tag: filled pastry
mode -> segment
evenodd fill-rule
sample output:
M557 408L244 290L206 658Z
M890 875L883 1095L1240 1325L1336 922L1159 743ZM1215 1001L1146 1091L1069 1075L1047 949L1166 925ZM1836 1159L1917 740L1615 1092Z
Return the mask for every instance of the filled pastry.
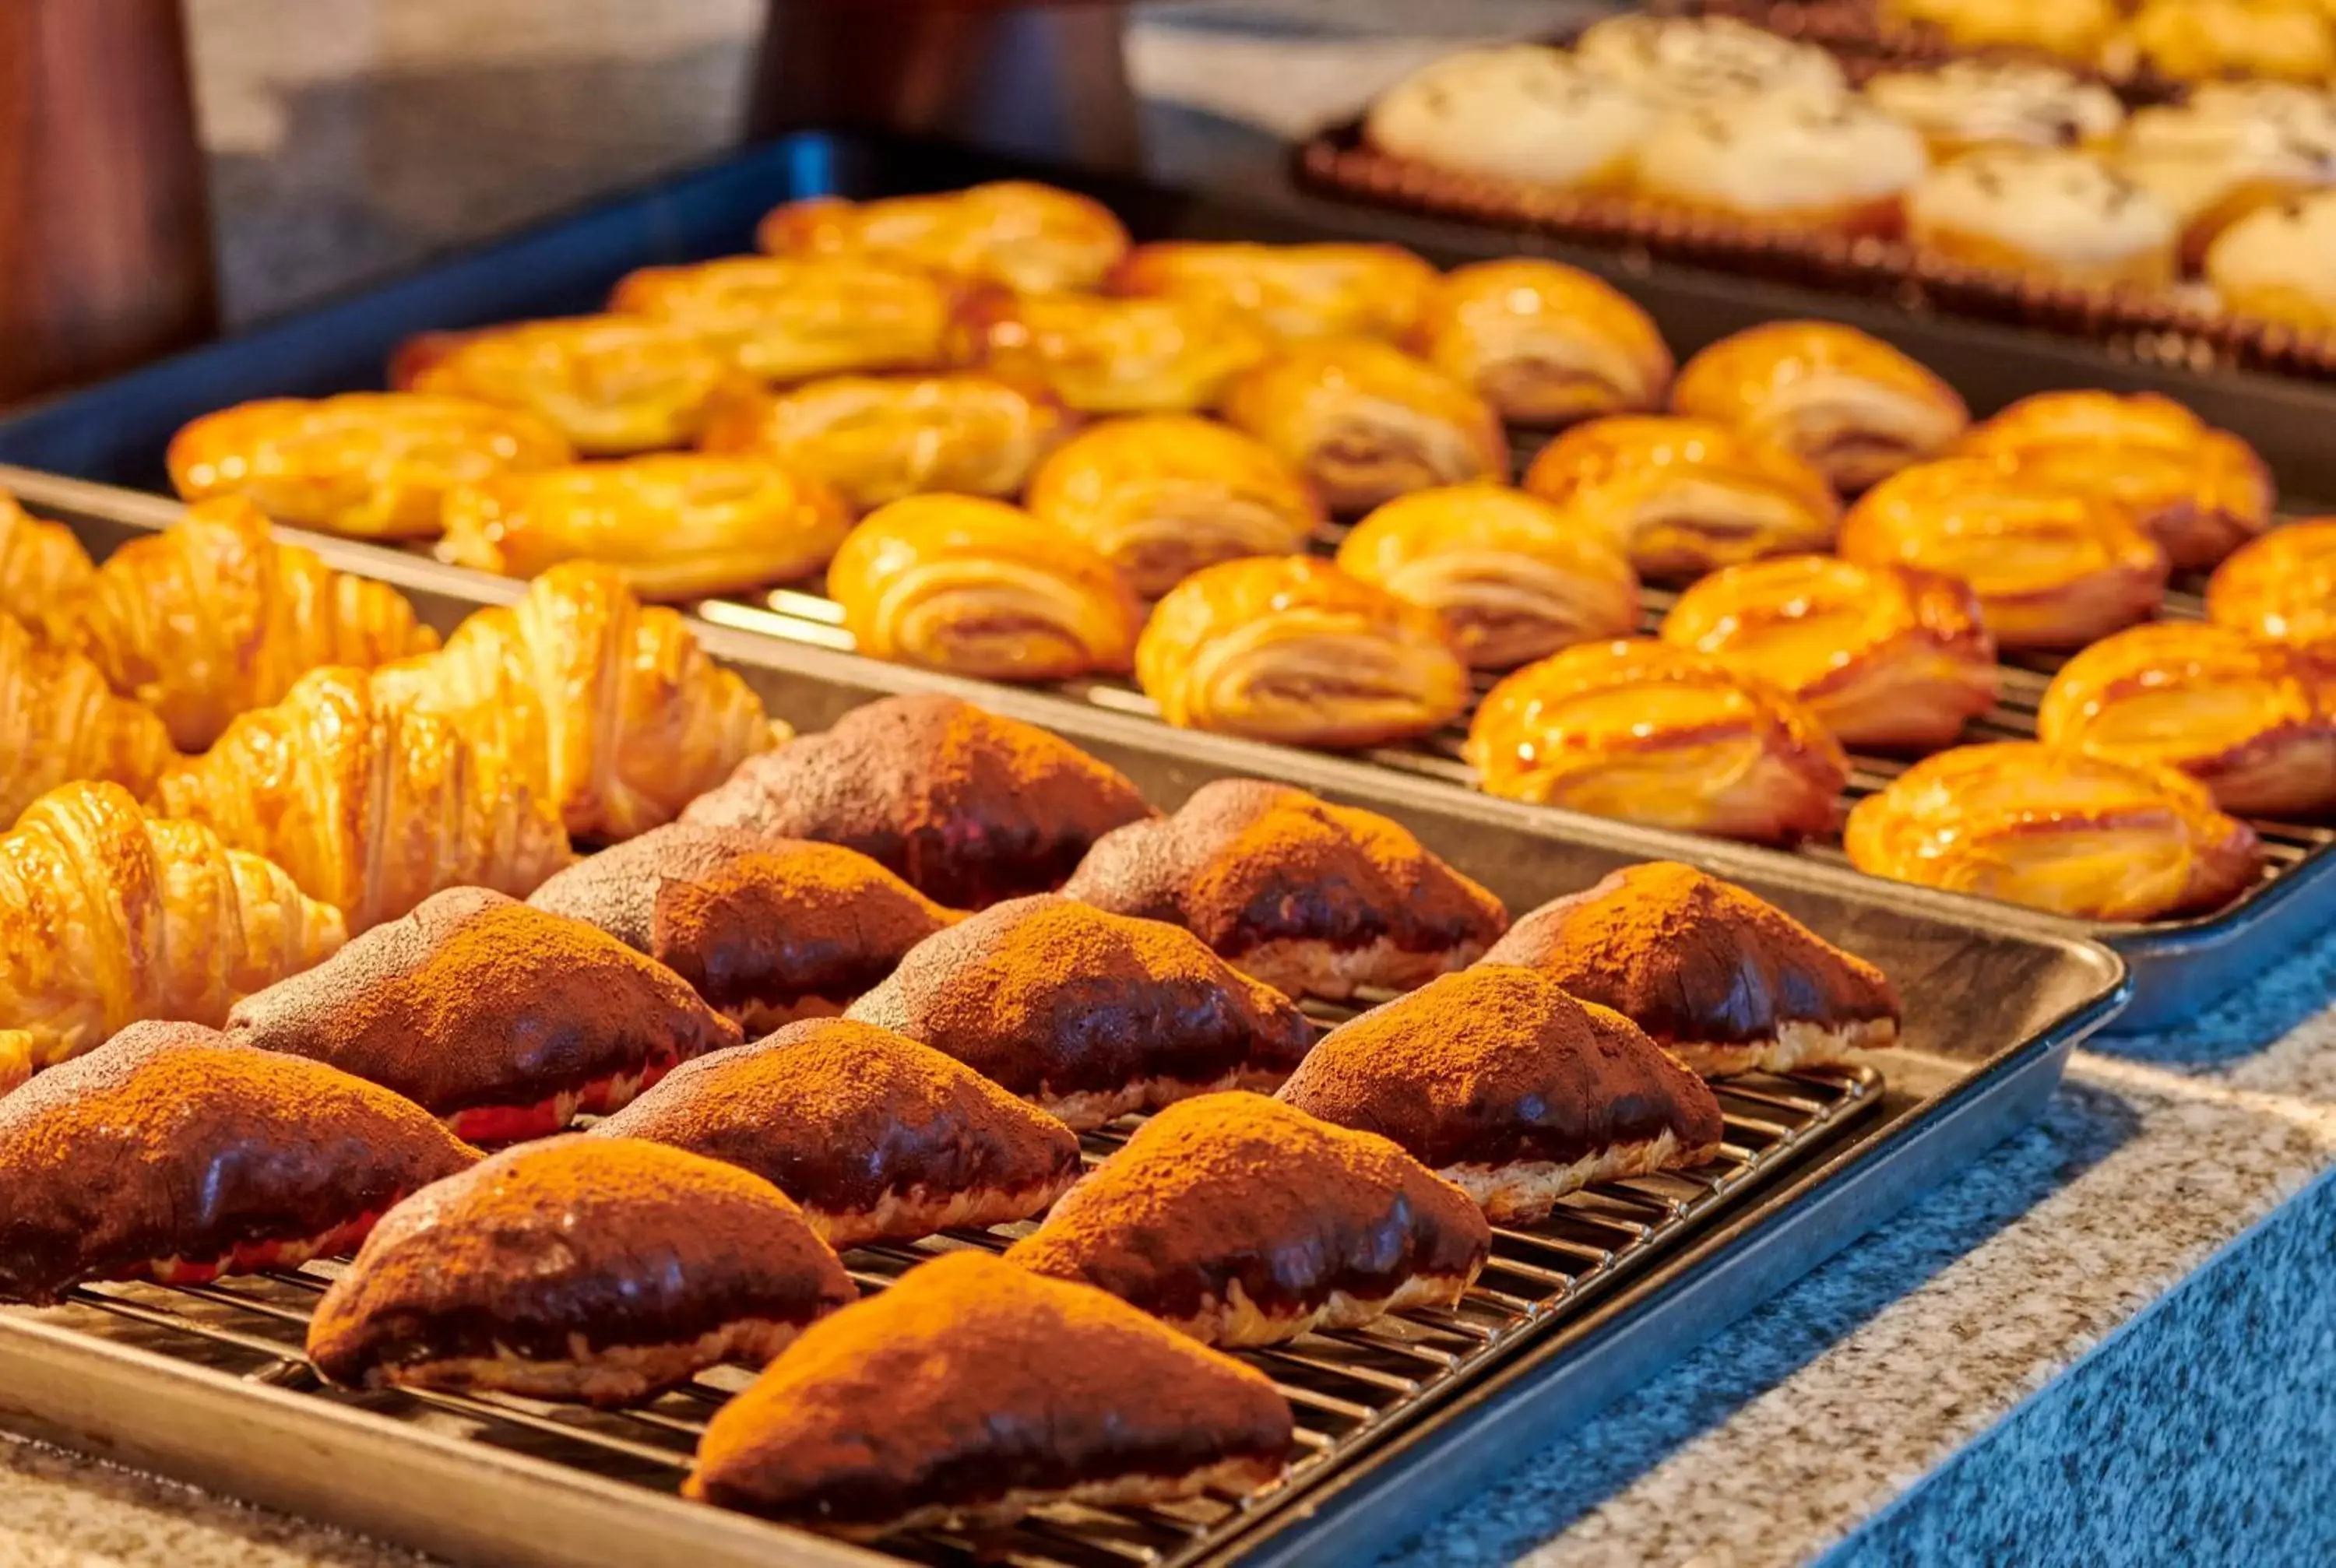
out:
M507 472L530 472L573 462L575 452L558 426L536 414L468 397L395 392L346 394L317 400L282 398L245 403L200 417L180 429L170 443L165 461L176 492L189 502L229 495L245 497L278 522L364 539L431 537L440 531L443 496L454 486Z
M2205 277L2225 306L2234 313L2323 333L2336 333L2336 189L2257 209L2222 231L2208 248L2204 261Z
M1006 381L1045 388L1075 413L1096 414L1193 412L1214 405L1231 381L1270 355L1274 341L1262 325L1226 306L1190 297L1114 297L1083 294L1014 295L992 289L976 296L961 309L955 334L959 357Z
M1639 584L1623 550L1605 532L1582 528L1561 509L1523 492L1478 483L1416 492L1377 508L1346 536L1335 559L1341 570L1440 615L1464 657L1475 667L1508 668L1579 642L1628 635L1639 628Z
M2318 815L2336 805L2336 672L2304 653L2221 625L2166 622L2132 627L2082 650L2056 673L2039 706L2036 733L2041 741L2111 758L2177 769L2206 785L2222 810L2252 816Z
M1101 838L1064 889L1065 895L1117 914L1171 922L1192 931L1230 964L1292 997L1348 998L1359 988L1405 991L1475 960L1507 925L1500 900L1429 852L1397 823L1368 811L1333 805L1293 786L1230 778L1204 784L1172 816L1133 823Z
M1368 243L1261 244L1248 242L1167 241L1137 246L1114 271L1110 287L1124 295L1194 299L1237 311L1281 338L1362 336L1400 340L1418 320L1437 281L1436 270L1415 254L1396 245Z
M836 1015L890 973L907 950L956 918L870 858L840 845L771 837L746 830L676 823L591 855L545 881L527 900L538 909L590 924L683 978L708 1003L754 1035L800 1018Z
M888 1030L850 1019L799 1021L756 1043L694 1059L593 1130L596 1135L652 1140L737 1165L769 1181L799 1203L813 1228L835 1248L914 1240L948 1229L1007 1224L1044 1213L1082 1174L1079 1140L1069 1127L947 1055Z
M1142 615L1134 595L1109 559L1075 541L1052 533L1029 513L1007 502L939 493L894 502L869 515L843 542L828 571L827 586L861 654L981 678L1040 681L1127 668Z
M782 385L839 374L936 369L949 362L949 334L959 289L926 269L867 258L740 256L683 266L643 268L622 278L609 301L612 311L674 323L727 350L743 371L764 383Z
M1778 93L1757 97L1698 103L1673 110L1658 122L1639 149L1634 167L1634 191L1644 200L1782 229L1818 229L1854 236L1894 236L1902 226L1903 199L1930 166L1921 133L1857 97Z
M946 696L929 694L886 698L852 710L828 731L806 736L744 765L731 780L689 806L686 823L741 828L763 836L833 842L866 855L943 906L967 910L1060 887L1098 839L1114 829L1154 813L1127 778L1048 732Z
M86 1056L0 1097L0 1297L52 1306L84 1280L150 1280L167 1284L203 1284L223 1274L285 1268L352 1250L384 1212L408 1194L471 1166L480 1156L420 1108L383 1089L317 1063L248 1049L191 1023L134 1023Z
M839 376L813 382L774 396L732 400L716 414L701 443L708 452L760 453L832 485L854 509L864 511L929 491L1006 498L1020 492L1032 471L1062 435L1067 415L1051 394L975 373L919 377Z
M637 593L649 599L686 599L803 578L824 565L851 529L852 517L839 494L823 482L755 454L659 453L500 478L454 490L445 501L443 558L459 566L528 579L562 561L579 558L609 562Z
M537 414L585 455L616 455L692 444L704 431L719 399L738 394L746 379L725 346L705 338L684 324L628 316L606 315L528 322L420 339L401 348L392 376L401 390L455 395Z
M533 909L485 889L463 888L434 895L406 917L356 937L326 962L240 1000L228 1018L226 1032L238 1042L317 1060L394 1091L443 1119L457 1135L475 1144L501 1144L557 1133L579 1115L603 1115L619 1108L683 1060L740 1042L740 1027L716 1013L678 977L588 924Z
M1320 504L1297 471L1258 440L1213 421L1187 415L1162 414L1102 422L1074 436L1039 465L1026 496L1030 513L1046 531L1066 532L1105 555L1139 597L1154 599L1191 574L1222 560L1302 551L1323 521Z
M1192 933L1165 923L1110 914L1058 896L1037 895L996 905L929 939L910 952L892 976L852 1006L846 1017L904 1034L945 1053L1080 1130L1221 1088L1271 1089L1287 1076L1311 1042L1311 1026L1289 998L1229 967Z
M2109 41L2120 20L2117 0L1884 0L1883 15L1895 22L1925 24L1937 29L1950 43L1964 50L2013 49L2032 51L2078 62L2091 62Z
M2154 106L2135 112L2115 152L2117 168L2170 209L2182 227L2182 252L2185 263L2198 263L2220 233L2255 209L2336 184L2336 97L2272 83L2213 83L2195 89L2183 103Z
M1576 1000L1548 977L1523 967L1476 965L1371 1011L1327 1033L1277 1097L1322 1120L1384 1136L1470 1194L1495 1224L1527 1224L1546 1217L1564 1195L1593 1183L1697 1165L1715 1156L1725 1135L1722 1113L1709 1088L1617 1011Z
M1960 457L1909 469L1870 492L1849 511L1837 545L1842 558L1866 566L1908 565L1961 579L1978 594L1983 622L2001 648L2074 648L2147 617L2160 603L2169 570L2166 552L2125 508L2105 495L2054 485L1984 457Z
M1551 260L1518 257L1464 265L1442 278L1428 296L1409 343L1428 362L1473 387L1506 422L1550 428L1607 414L1660 408L1673 371L1673 357L1650 317L1622 292L1591 274Z
M82 656L46 646L14 616L0 610L0 823L13 823L33 799L77 779L114 783L141 799L177 755L163 722L143 705L114 695L99 667ZM6 1069L0 1066L0 1085L5 1085Z
M1135 648L1138 682L1169 724L1294 744L1360 747L1422 735L1450 722L1464 709L1469 694L1466 667L1439 616L1309 555L1234 560L1207 569L1179 584L1156 606Z
M2222 78L2260 78L2319 85L2336 76L2336 39L2328 15L2312 0L2142 0L2130 20L2104 48L2103 62L2120 76L2144 73L2179 81L2205 82Z
M1109 210L1088 198L1036 182L1010 180L981 184L954 192L895 197L856 203L828 196L784 204L765 216L756 232L760 247L770 254L896 262L1036 294L1096 287L1130 248L1127 234Z
M2261 862L2260 842L2246 824L2216 810L2206 788L2173 769L2124 762L2041 744L2016 742L1960 747L1923 760L1854 806L1843 838L1851 863L1871 874L2003 900L2061 915L2102 920L2139 921L2209 910L2226 902L2253 881Z
M1290 1408L1264 1374L1193 1341L1097 1290L1045 1277L975 1250L925 1261L887 1289L816 1325L709 1423L683 1492L694 1499L860 1540L906 1527L1001 1525L1051 1502L1134 1506L1214 1492L1245 1495L1280 1475L1293 1435Z
M1563 508L1573 529L1607 533L1623 546L1639 572L1650 579L1691 579L1723 566L1767 556L1829 548L1840 520L1840 504L1824 475L1801 458L1717 422L1676 417L1617 416L1576 426L1541 450L1524 475L1523 488Z
M1470 1193L1435 1174L1387 1137L1330 1125L1264 1096L1234 1092L1188 1099L1154 1115L1050 1212L1043 1226L1008 1249L1005 1259L1037 1273L1098 1287L1202 1343L1237 1348L1280 1343L1311 1330L1357 1328L1394 1310L1455 1308L1489 1257L1490 1226Z
M1671 645L1713 656L1796 699L1846 746L1926 750L1952 743L1966 724L1991 708L1999 687L1995 649L1974 592L1961 579L1903 565L1865 566L1828 556L1779 557L1725 569L1688 588L1663 619L1661 637Z
M1607 73L1650 100L1668 106L1705 103L1725 104L1758 96L1796 96L1822 100L1840 95L1845 82L1836 60L1824 50L1725 16L1681 16L1639 13L1604 18L1584 30L1576 46L1576 58L1585 65Z
M1940 378L1893 346L1854 328L1823 321L1778 321L1738 332L1700 351L1681 369L1670 399L1676 413L1733 425L1757 441L1792 452L1817 469L1838 491L1855 492L1945 449L1967 427L1969 414L1961 398Z
M1365 119L1364 138L1379 152L1436 169L1576 190L1612 190L1625 184L1636 147L1657 112L1647 97L1612 74L1559 50L1530 43L1466 49L1438 59L1396 83L1373 101Z
M2009 146L2039 149L2099 147L2116 135L2126 116L2121 100L2107 86L2046 62L2019 58L1960 57L1925 67L1887 69L1868 79L1864 90L1870 102L1922 132L1935 161L1942 164L1981 148Z
M1840 745L1808 708L1717 657L1648 639L1581 645L1506 677L1482 702L1470 726L1465 755L1487 793L1641 823L1763 842L1787 842L1829 831L1849 767Z
M1952 262L2004 269L2069 284L2165 288L2177 278L2180 220L2160 197L2093 152L2075 149L2000 146L1982 149L1934 170L1912 191L1907 203L1909 238L1919 249Z
M1893 1046L1899 1037L1900 1004L1894 988L1880 969L1827 942L1782 911L1737 886L1678 862L1651 862L1621 869L1587 890L1553 901L1524 915L1484 960L1533 969L1577 1000L1619 1012L1692 1070L1706 1076L1854 1065L1870 1050Z
M2230 556L2209 579L2205 598L2206 613L2213 622L2329 657L2336 657L2336 517L2305 521L2270 531Z
M1505 437L1496 412L1464 383L1384 342L1350 338L1294 344L1233 382L1222 405L1226 420L1255 436L1303 472L1332 512L1355 514L1408 491L1480 479L1506 479L1509 461Z

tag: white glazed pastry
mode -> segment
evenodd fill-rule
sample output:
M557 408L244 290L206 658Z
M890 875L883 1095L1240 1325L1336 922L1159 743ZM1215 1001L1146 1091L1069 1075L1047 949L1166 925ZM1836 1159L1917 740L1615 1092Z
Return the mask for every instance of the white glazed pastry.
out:
M2000 146L1978 151L1929 174L1913 191L1907 202L1908 232L1918 247L1948 259L2041 275L2077 284L2167 286L2175 277L2178 221L2160 200L2090 153L2075 150Z
M1795 42L1732 18L1667 16L1636 13L1604 19L1585 31L1577 44L1576 57L1633 88L1653 102L1670 107L1786 92L1829 98L1846 91L1841 68L1832 55L1814 45Z
M1832 229L1852 233L1893 233L1900 224L1902 196L1925 173L1930 159L1918 132L1859 99L1784 93L1677 110L1661 120L1639 151L1638 190L1649 199L1786 226Z
M2201 88L2187 103L2138 110L2129 122L2115 155L2118 169L2167 205L2183 226L2185 258L2197 260L2217 234L2255 209L2336 183L2336 97L2257 85Z
M2227 307L2236 313L2325 331L2336 331L2336 189L2257 209L2216 237L2205 258L2205 274Z
M1634 147L1650 126L1654 112L1640 94L1617 79L1553 48L1520 44L1467 51L1438 60L1393 87L1374 102L1365 123L1368 141L1382 152L1445 169L1575 189L1609 187L1624 179Z
M1883 72L1867 82L1864 93L1873 103L1920 131L1936 158L1944 161L1981 147L2000 145L2053 148L2096 145L2114 136L2124 122L2124 108L2111 90L2049 63L2018 59L1961 58L1925 69Z

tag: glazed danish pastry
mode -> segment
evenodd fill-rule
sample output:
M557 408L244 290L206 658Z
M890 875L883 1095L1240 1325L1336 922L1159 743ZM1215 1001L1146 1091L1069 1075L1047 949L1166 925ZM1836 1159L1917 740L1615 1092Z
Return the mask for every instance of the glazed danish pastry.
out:
M1893 236L1902 228L1903 198L1930 166L1927 149L1919 132L1855 96L1784 93L1695 104L1675 110L1659 121L1639 149L1634 168L1634 192L1650 201L1743 219L1761 227L1820 230L1854 236Z
M452 394L537 414L585 455L617 455L692 444L704 431L718 401L751 385L725 346L679 323L627 316L607 315L521 323L464 334L434 335L402 346L392 371L394 384L405 390Z
M2328 16L2311 0L2144 0L2129 22L2104 51L2104 62L2120 75L2143 71L2181 81L2202 82L2234 77L2320 84L2336 76L2336 43Z
M165 460L176 492L189 502L239 494L279 522L364 539L434 536L440 531L443 497L451 488L507 472L530 472L571 463L576 453L561 430L534 413L467 397L400 392L346 394L319 400L268 399L242 404L200 417L178 431Z
M494 479L453 491L445 500L443 557L456 565L529 579L562 561L582 557L613 565L634 591L647 599L686 599L801 578L822 567L852 529L852 517L840 495L824 482L754 454L657 453Z
M1028 487L1027 504L1044 528L1064 531L1105 555L1141 598L1155 599L1202 567L1250 556L1290 554L1302 550L1323 521L1320 505L1299 472L1260 442L1214 421L1187 415L1160 414L1103 422L1075 436L1042 463Z
M1106 557L1073 541L1051 534L1032 515L1005 502L936 493L891 502L866 518L838 550L826 579L860 653L985 678L1037 681L1126 668L1142 616L1133 595Z
M1109 287L1121 295L1193 299L1245 315L1279 337L1374 336L1398 341L1413 329L1437 283L1436 270L1414 253L1396 245L1371 243L1261 244L1248 242L1164 241L1137 246L1114 272Z
M2013 49L2029 50L2073 61L2091 62L2108 42L2121 20L2116 0L1885 0L1884 14L1895 22L1926 24L1937 28L1954 44L1964 50Z
M2004 900L2062 915L2106 920L2139 921L2217 907L2253 881L2261 861L2260 843L2248 825L2216 810L2206 788L2178 772L2032 743L2017 742L1959 747L1922 760L1851 811L1843 841L1853 864L1872 874Z
M1908 202L1909 236L1918 248L1945 260L2041 277L2075 285L2164 289L2176 280L2180 223L2175 212L2156 194L2093 152L2076 149L2000 146L1981 149L1933 170L1913 190Z
M1574 51L1580 63L1608 73L1650 100L1666 106L1738 101L1757 96L1798 96L1820 100L1841 95L1845 81L1837 61L1824 50L1725 16L1681 16L1636 13L1602 19L1584 31Z
M1342 541L1336 561L1348 574L1440 614L1466 661L1478 667L1508 668L1576 643L1630 635L1639 626L1638 579L1622 550L1607 535L1578 527L1563 511L1523 492L1478 483L1416 492L1377 508Z
M1085 197L1037 182L1007 180L982 184L954 192L889 198L857 203L825 196L784 204L764 217L756 235L763 250L776 255L891 260L1032 294L1095 288L1130 248L1126 232L1110 210Z
M1100 414L1196 411L1214 404L1231 380L1268 357L1273 343L1264 327L1243 314L1210 300L1182 297L1118 298L1078 294L1017 296L993 289L976 296L962 307L953 336L959 358L1007 381L1044 387L1075 412Z
M1527 43L1464 50L1432 62L1383 93L1371 103L1365 122L1365 139L1379 152L1438 169L1578 190L1608 190L1626 183L1632 154L1657 112L1646 96L1614 75L1556 49Z
M1686 589L1664 619L1660 635L1667 643L1714 656L1799 700L1844 746L1926 750L1952 743L1968 722L1991 707L1999 686L1994 648L1974 592L1960 579L1907 566L1871 566L1814 555L1784 557L1723 569Z
M784 257L730 257L688 266L644 268L624 277L611 297L610 310L673 323L728 351L744 372L764 383L784 384L838 374L935 369L947 363L958 287L924 269L869 259Z
M1828 831L1849 769L1841 746L1810 711L1766 684L1738 674L1718 658L1648 639L1582 644L1506 677L1480 704L1470 728L1465 755L1489 794L1630 821L1756 841L1786 842Z
M2256 209L2222 232L2208 248L2205 261L2205 276L2225 305L2235 313L2336 335L2336 189Z
M2254 636L2297 647L2324 657L2336 656L2336 518L2321 518L2277 528L2242 548L2219 566L2208 582L2205 603L2210 621Z
M1690 579L1724 566L1765 556L1829 548L1840 521L1840 504L1822 473L1797 456L1715 422L1677 417L1623 415L1578 425L1544 447L1526 470L1524 489L1562 508L1577 531L1605 532L1623 546L1639 572L1650 579Z
M1498 414L1467 385L1420 360L1377 340L1348 338L1294 344L1232 383L1222 406L1228 422L1255 436L1306 474L1331 511L1352 515L1414 489L1508 475L1508 451Z
M1437 614L1354 578L1314 556L1231 560L1189 577L1159 602L1136 647L1137 679L1170 724L1300 745L1358 747L1420 735L1448 722L1462 711L1468 695L1467 669Z
M2108 87L2042 61L1962 57L1924 69L1893 69L1869 78L1864 90L1871 102L1923 133L1934 160L1942 164L1981 148L2011 146L2042 150L2099 146L2116 134L2126 118L2122 102Z
M1887 480L1855 503L1843 525L1838 549L1842 558L1866 566L1911 565L1969 582L1980 600L1983 622L2001 648L2074 648L2149 616L2162 599L2168 571L2166 553L2122 506L2099 494L2049 485L1989 458L1960 457L1922 464Z
M1673 357L1651 319L1627 296L1591 274L1552 261L1518 258L1468 264L1445 277L1430 294L1410 342L1427 361L1472 386L1508 422L1534 426L1560 426L1589 417L1660 408L1673 372Z
M2182 227L2182 256L2186 263L2199 262L2220 233L2255 209L2336 184L2336 97L2273 83L2202 84L2181 104L2154 106L2135 112L2115 153L2118 169L2171 209Z

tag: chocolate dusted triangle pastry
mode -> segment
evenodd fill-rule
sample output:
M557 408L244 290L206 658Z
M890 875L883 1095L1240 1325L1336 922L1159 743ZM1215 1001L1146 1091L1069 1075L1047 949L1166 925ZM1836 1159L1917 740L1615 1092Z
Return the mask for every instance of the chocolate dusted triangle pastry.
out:
M1168 924L1110 914L1057 895L1038 895L994 906L918 945L888 979L852 1006L847 1017L901 1033L935 1047L1081 1130L1214 1089L1273 1087L1304 1057L1312 1027L1289 998L1231 968L1190 932Z
M1721 1110L1710 1089L1618 1012L1576 1000L1545 975L1513 966L1480 964L1381 1007L1329 1032L1282 1088L1278 1098L1324 1120L1386 1136L1475 1198L1494 1222L1529 1222L1545 1216L1562 1195L1594 1182L1696 1165L1715 1155L1725 1134Z
M926 694L887 698L856 709L830 729L747 761L725 784L691 804L683 821L841 844L870 856L944 906L966 910L1059 887L1096 839L1113 829L1154 813L1127 778L1043 729L992 714L954 697Z
M857 1298L842 1265L788 1197L752 1173L661 1144L568 1135L513 1148L417 1193L390 1211L316 1310L307 1336L307 1355L324 1377L350 1387L498 1390L611 1405L642 1398L725 1360L763 1366L810 1323Z
M594 928L482 889L466 887L433 895L405 918L368 930L324 964L243 999L229 1014L226 1031L238 1041L328 1063L414 1100L474 1143L505 1143L560 1131L579 1115L614 1111L682 1060L741 1041L740 1027L717 1014L677 976Z
M1878 968L1828 943L1791 917L1741 888L1678 862L1650 862L1619 870L1588 890L1553 901L1528 913L1485 957L1486 963L1523 965L1549 976L1575 998L1620 1011L1696 1072L1708 1076L1751 1071L1785 1072L1799 1066L1853 1065L1865 1051L1893 1046L1898 1037L1901 1008L1893 986Z
M859 1540L904 1527L1001 1525L1046 1503L1075 1502L1104 1506L1164 1502L1210 1490L1250 1492L1280 1475L1294 1432L1289 1407L1262 1373L1187 1339L1100 1290L1038 1275L982 1251L959 1251L920 1265L889 1288L813 1327L710 1421L683 1492L693 1498Z
M1404 991L1475 959L1507 927L1500 900L1433 855L1403 826L1376 813L1330 804L1299 789L1262 781L1238 779L1206 784L1173 815L1124 825L1096 842L1063 890L1066 895L1117 913L1182 924L1234 966L1290 995L1345 998L1361 986Z
M958 918L864 855L839 845L766 837L745 830L676 823L608 848L553 876L529 897L530 905L595 926L678 974L718 1010L756 1034L803 1018L832 1017L889 974L910 948Z
M1157 1114L1056 1206L1038 1231L1017 1242L1004 1256L1029 1270L1102 1288L1205 1344L1251 1346L1281 1342L1314 1329L1351 1329L1395 1310L1455 1305L1487 1260L1490 1229L1475 1200L1382 1136L1330 1125L1256 1093L1231 1092L1185 1100Z
M0 1098L0 1297L52 1305L81 1281L128 1279L200 1284L222 1274L285 1268L352 1249L402 1197L472 1165L481 1156L423 1109L384 1089L315 1061L258 1051L192 1023L141 1022L122 1030L103 1045Z
M943 1053L873 1025L845 1019L800 1021L753 1044L686 1062L639 1099L592 1129L595 1135L653 1140L743 1167L772 1182L801 1204L813 1227L838 1249L880 1241L910 1241L947 1228L1005 1224L1042 1213L1080 1177L1080 1143L1071 1128Z

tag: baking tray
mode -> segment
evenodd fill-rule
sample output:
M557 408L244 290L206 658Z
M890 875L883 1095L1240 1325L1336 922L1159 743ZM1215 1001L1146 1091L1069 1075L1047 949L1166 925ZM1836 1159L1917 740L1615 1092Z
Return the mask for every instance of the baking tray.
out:
M904 691L949 691L1052 729L1126 772L1163 808L1219 776L1269 776L1391 813L1518 911L1647 857L1688 858L1743 883L1889 971L1904 993L1907 1040L1872 1074L1797 1075L1726 1089L1731 1151L1708 1181L1660 1178L1601 1186L1545 1231L1504 1233L1464 1328L1412 1317L1393 1345L1367 1333L1303 1339L1266 1362L1312 1435L1288 1484L1249 1503L1144 1511L1060 1510L1006 1537L904 1541L917 1562L1006 1561L1033 1567L1354 1564L1479 1491L1485 1473L1592 1413L1976 1156L2034 1114L2057 1082L2068 1050L2119 1005L2127 979L2116 955L2048 920L1751 850L1525 807L1369 765L1219 736L1167 733L1153 722L1049 693L992 687L701 622L701 640L746 677L778 716L816 729L868 698ZM324 1396L293 1349L321 1278L312 1271L204 1287L92 1286L63 1310L0 1310L0 1424L464 1561L542 1564L877 1563L891 1558L676 1501L670 1492L702 1410L602 1417L494 1397ZM338 566L394 582L441 629L522 586L405 554L287 531ZM68 522L99 555L177 515L173 503L54 477L0 472L34 511ZM873 1285L908 1261L901 1253L853 1252L854 1270Z

